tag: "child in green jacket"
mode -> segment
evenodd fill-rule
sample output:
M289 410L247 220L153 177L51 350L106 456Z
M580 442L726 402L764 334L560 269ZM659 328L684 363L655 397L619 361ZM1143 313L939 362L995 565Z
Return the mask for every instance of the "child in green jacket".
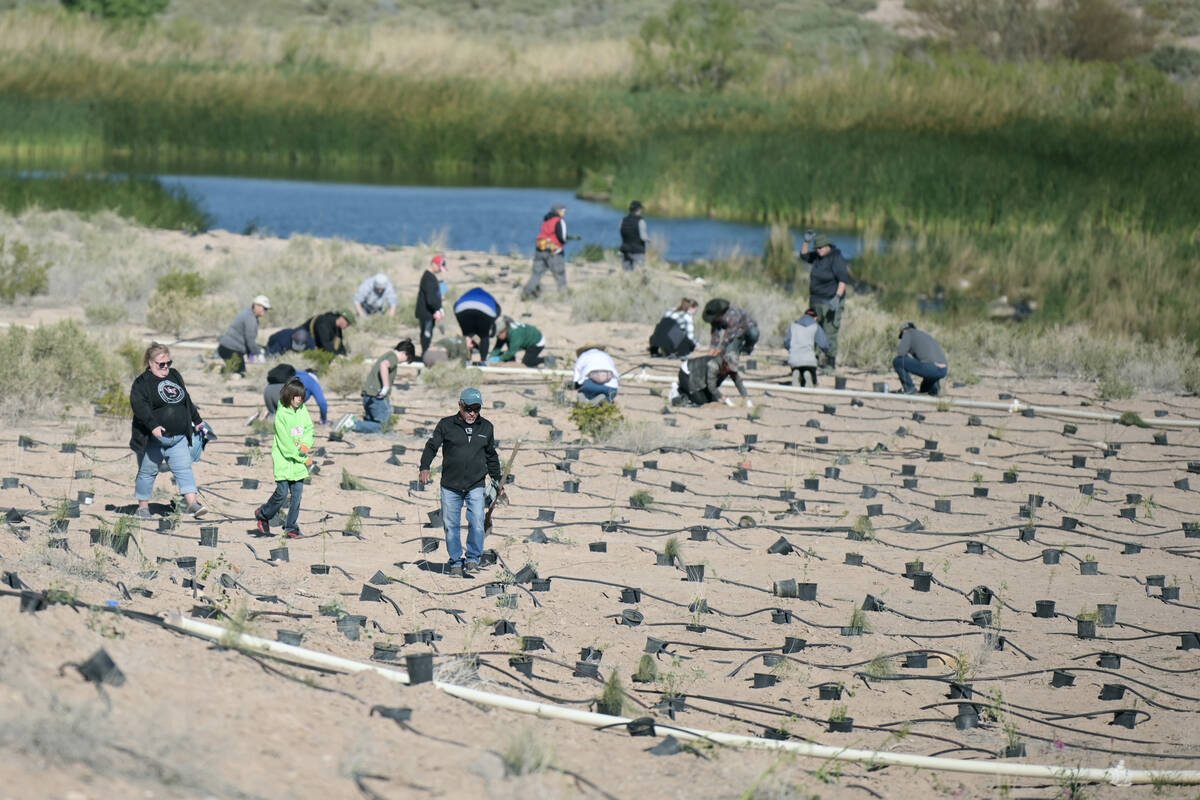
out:
M255 510L258 531L269 536L269 520L279 511L290 494L290 504L283 531L288 538L299 538L298 518L304 483L309 474L307 467L313 463L309 453L314 441L313 421L305 404L305 388L300 380L293 378L284 385L275 417L272 455L276 488L267 502Z

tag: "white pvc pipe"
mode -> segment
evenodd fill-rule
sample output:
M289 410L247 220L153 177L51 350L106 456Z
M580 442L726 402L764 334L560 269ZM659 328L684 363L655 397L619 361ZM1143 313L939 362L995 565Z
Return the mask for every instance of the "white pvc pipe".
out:
M884 765L894 765L966 773L1063 780L1092 783L1105 782L1117 786L1140 784L1200 784L1200 771L1174 770L1128 770L1122 761L1109 768L1086 768L971 760L835 747L804 742L776 740L690 728L671 727L669 732L678 738L688 740L707 740L734 747L750 747L790 752L801 756ZM231 635L236 637L235 645L298 663L333 671L355 672L372 671L396 682L408 684L408 673L367 664L244 634L232 634L227 629L184 617L177 612L168 616L168 624L176 629L218 642ZM434 686L450 695L472 702L547 719L556 719L597 727L620 726L632 719L578 710L435 681Z

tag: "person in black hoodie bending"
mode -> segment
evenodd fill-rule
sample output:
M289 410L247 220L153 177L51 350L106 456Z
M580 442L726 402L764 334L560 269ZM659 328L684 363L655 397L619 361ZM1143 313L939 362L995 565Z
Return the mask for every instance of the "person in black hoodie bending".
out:
M299 327L307 332L310 343L307 349L321 349L343 357L348 353L343 337L343 332L352 322L352 317L343 312L337 311L331 311L309 318Z
M132 418L130 446L137 458L138 470L134 492L139 506L134 515L142 519L151 518L149 504L161 462L167 461L187 505L186 512L199 519L207 512L205 508L197 499L197 488L192 465L195 456L193 442L206 435L208 430L189 394L180 373L173 368L169 350L163 345L154 342L145 352L143 362L146 370L134 380L130 392Z
M435 254L431 260L430 265L421 277L416 302L415 312L420 328L419 340L420 348L419 360L423 361L427 350L432 340L435 324L445 316L442 307L442 293L437 275L447 270L444 254Z
M482 396L478 389L468 387L460 393L458 413L440 420L424 448L420 462L419 482L423 485L431 481L430 467L439 449L443 454L441 485L441 503L450 574L461 578L479 567L485 536L485 520L486 480L490 475L498 497L503 494L501 467L492 423L480 416ZM460 536L462 511L465 504L467 510L468 532L465 560Z

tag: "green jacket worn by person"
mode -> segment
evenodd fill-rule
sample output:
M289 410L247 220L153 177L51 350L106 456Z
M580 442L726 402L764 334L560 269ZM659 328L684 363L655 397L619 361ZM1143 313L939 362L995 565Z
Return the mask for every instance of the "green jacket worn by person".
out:
M272 457L274 469L274 480L279 481L301 481L308 477L309 473L306 466L307 452L314 444L314 427L307 405L301 404L299 408L294 409L281 404L276 411L274 422L274 439L272 449Z
M534 325L516 322L511 322L507 328L507 338L502 341L498 341L492 353L493 356L499 355L499 361L506 362L514 361L519 351L536 346L543 341L543 334Z

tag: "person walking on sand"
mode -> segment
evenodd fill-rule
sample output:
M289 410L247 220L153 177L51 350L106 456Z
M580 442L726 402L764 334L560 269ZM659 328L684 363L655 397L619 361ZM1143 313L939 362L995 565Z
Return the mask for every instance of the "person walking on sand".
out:
M818 235L811 228L805 233L799 257L810 264L810 290L809 307L813 309L829 343L827 364L830 370L836 369L839 332L841 327L845 296L850 279L848 264L840 251L825 234Z
M759 338L759 330L757 324L746 311L730 304L728 300L721 298L714 298L705 305L702 317L711 327L711 335L709 355L714 356L729 353L734 355L751 354Z
M348 351L343 337L345 331L352 323L352 319L347 313L340 311L331 311L309 318L299 327L307 333L307 338L310 343L306 349L319 349L344 357ZM292 339L295 340L295 332Z
M622 220L619 230L622 242L620 248L623 270L631 271L644 264L646 249L648 242L647 224L642 215L644 207L641 202L635 200L629 204L629 214Z
M440 283L437 275L448 269L444 255L437 254L432 257L429 267L421 275L415 309L415 314L419 323L420 360L424 360L425 355L432 340L435 324L443 319L442 294Z
M217 355L223 360L228 362L236 356L240 360L234 374L239 377L245 377L245 364L261 357L263 350L257 343L259 321L270 308L270 300L264 295L259 295L254 298L250 307L241 311L230 326L218 339Z
M282 533L289 538L300 538L298 521L305 479L309 476L308 468L313 463L310 451L314 442L314 428L310 413L304 402L306 390L300 379L293 378L284 385L280 395L280 402L275 414L272 453L273 471L276 487L269 499L254 511L258 532L270 536L270 521L290 497L290 502Z
M479 568L485 539L485 503L488 492L484 486L490 476L497 501L503 496L502 474L493 424L481 416L482 394L477 388L466 388L460 394L457 413L440 420L424 447L419 466L419 481L423 486L431 481L430 469L438 451L442 451L441 492L441 509L448 553L448 572L458 577L468 577ZM465 505L468 525L468 533L465 554L461 540L461 517Z
M492 295L481 287L474 287L460 296L454 305L453 310L465 340L468 353L467 361L471 361L471 353L478 352L481 362L486 361L491 337L496 336L496 323L501 314L501 306Z
M335 434L351 429L359 433L381 433L393 413L388 397L399 363L413 363L416 359L414 346L410 339L402 340L391 350L379 357L366 375L362 389L363 418L359 420L351 414L344 415L333 429Z
M130 447L137 457L138 469L135 485L135 495L138 505L134 516L146 520L152 516L149 505L160 464L166 460L186 504L186 512L197 518L203 517L207 510L197 497L198 491L192 465L198 457L198 447L210 432L187 390L181 375L173 366L169 350L164 344L152 343L143 355L144 371L132 383L129 397L132 414Z
M390 317L394 317L398 301L397 293L394 286L385 273L379 273L374 276L363 281L359 286L354 296L354 306L356 312L361 318L372 314L385 313Z
M787 352L787 362L791 370L791 382L793 386L817 385L817 348L828 353L830 346L823 330L817 322L817 312L809 307L804 315L790 325L784 340L784 347Z
M918 392L934 396L941 395L941 381L948 373L948 361L944 351L938 342L929 334L919 329L911 322L906 322L900 328L897 355L893 361L893 366L899 377L904 394L912 394L918 391L914 386L911 373L923 378Z
M544 218L536 238L531 277L522 290L521 297L523 301L538 297L540 282L547 271L552 273L560 292L566 292L567 286L565 267L565 245L568 238L565 219L566 207L560 203L554 205Z
M531 324L521 323L505 318L503 326L498 333L495 347L487 360L489 364L514 361L518 352L523 350L522 365L535 368L544 362L541 356L546 344L545 336Z

